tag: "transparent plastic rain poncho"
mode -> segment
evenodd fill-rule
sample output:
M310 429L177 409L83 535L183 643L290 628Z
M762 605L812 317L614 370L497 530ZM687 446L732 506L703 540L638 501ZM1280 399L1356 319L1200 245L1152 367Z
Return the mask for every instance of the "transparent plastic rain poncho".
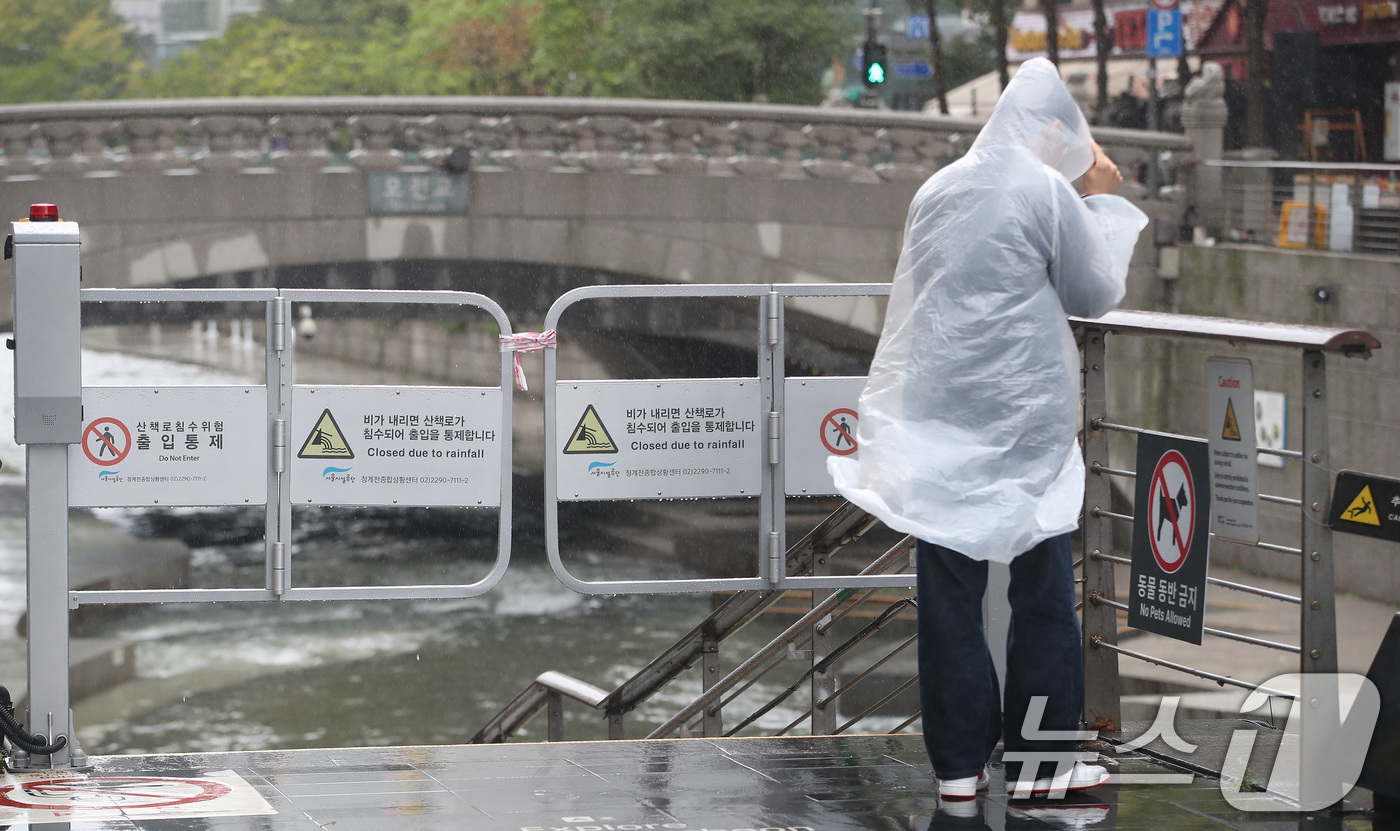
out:
M1094 317L1113 309L1124 296L1129 259L1147 216L1123 198L1109 194L1079 198L1069 181L1088 171L1094 159L1088 125L1050 62L1037 58L1022 65L966 156L935 174L920 189L911 204L882 334L859 405L858 454L827 461L839 491L893 528L981 560L1008 562L1047 538L1074 530L1082 506L1084 470L1078 446L1079 356L1065 314Z

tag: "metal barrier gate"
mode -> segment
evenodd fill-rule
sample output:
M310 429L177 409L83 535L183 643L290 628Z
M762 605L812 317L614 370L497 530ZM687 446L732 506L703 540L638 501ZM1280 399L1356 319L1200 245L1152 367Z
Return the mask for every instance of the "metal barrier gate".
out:
M36 206L29 222L14 222L4 255L15 262L15 373L16 441L26 446L30 701L25 723L55 748L45 755L17 749L7 762L12 770L84 767L88 759L76 740L69 703L69 610L82 604L456 598L478 596L497 584L509 564L511 519L512 356L501 350L498 387L388 387L295 385L293 375L296 338L291 303L428 304L476 308L488 314L505 337L512 331L500 305L479 294L461 292L240 289L156 290L81 289L78 224L60 221L51 206ZM68 508L154 505L172 506L265 505L266 582L262 588L69 591ZM497 553L489 574L472 584L295 587L290 542L292 503L325 506L467 506L498 509ZM262 304L265 308L266 376L262 385L170 387L82 387L81 369L81 304L172 303Z
M95 440L96 427L114 423L128 431L119 415L132 411L170 423L158 413L177 404L195 410L212 404L228 415L221 443L220 482L126 482L95 481L112 462L76 448L69 454L71 507L210 506L266 504L267 585L263 588L72 591L72 606L87 604L298 600L387 600L473 597L490 590L501 578L509 563L511 503L511 356L500 353L500 387L406 387L294 384L295 337L292 303L457 306L487 311L505 336L510 334L509 320L494 300L466 292L239 289L90 289L82 292L83 303L262 303L266 305L266 382L259 401L254 387L84 388L86 436ZM497 556L489 574L474 583L396 586L296 587L292 579L291 529L293 504L339 507L384 506L453 506L499 508ZM142 421L117 451L123 466L134 450L154 452L149 436L157 433ZM334 466L352 461L362 470L356 476ZM240 460L235 441L257 452ZM446 475L443 469L471 467L464 475ZM164 448L179 451L185 432ZM369 440L389 446L367 448Z
M544 327L556 331L565 312L580 302L623 299L748 298L757 304L756 367L752 377L586 381L559 380L555 352L545 354L545 509L547 550L551 566L564 585L588 595L634 592L668 593L801 588L912 587L910 575L883 574L788 576L785 569L786 497L836 494L825 466L826 453L845 455L855 452L856 403L865 377L785 378L785 301L790 298L888 296L889 284L794 285L741 284L735 285L586 286L564 294L549 309ZM760 499L756 577L625 580L585 580L569 572L560 549L559 502L581 501L698 499L751 496ZM811 453L794 452L806 444Z

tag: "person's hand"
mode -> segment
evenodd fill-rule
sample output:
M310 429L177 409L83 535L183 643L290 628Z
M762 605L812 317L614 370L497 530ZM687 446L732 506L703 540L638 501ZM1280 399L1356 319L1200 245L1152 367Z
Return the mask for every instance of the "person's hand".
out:
M1117 166L1103 151L1095 141L1092 145L1094 156L1094 163L1082 178L1084 196L1099 194L1113 194L1123 182L1123 178Z

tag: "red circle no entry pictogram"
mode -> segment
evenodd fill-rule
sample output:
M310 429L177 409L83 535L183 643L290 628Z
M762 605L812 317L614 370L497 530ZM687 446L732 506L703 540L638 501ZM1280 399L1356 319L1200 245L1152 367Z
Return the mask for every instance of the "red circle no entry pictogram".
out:
M1150 547L1159 566L1165 573L1173 573L1181 568L1190 552L1197 506L1193 479L1185 458L1177 450L1169 450L1161 456L1154 470L1148 497L1148 515L1151 523L1148 532Z
M23 809L70 811L124 809L152 809L176 807L212 800L233 792L230 786L214 780L149 777L112 777L53 779L24 782L0 788L0 805Z
M114 418L104 417L93 420L86 428L82 438L83 451L92 462L101 466L113 466L124 460L130 451L132 442L130 432L122 422ZM112 430L113 425L122 433L123 440L119 440Z
M827 414L821 422L819 433L822 443L830 453L840 456L846 456L854 453L858 450L855 427L859 417L857 411L847 408L838 408ZM847 421L846 416L852 420Z

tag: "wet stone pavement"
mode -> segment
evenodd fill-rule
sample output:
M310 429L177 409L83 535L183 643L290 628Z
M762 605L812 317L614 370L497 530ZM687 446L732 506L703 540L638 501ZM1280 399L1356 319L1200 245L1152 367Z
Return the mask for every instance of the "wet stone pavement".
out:
M1216 779L1137 753L1116 756L1108 764L1117 775L1107 785L1060 799L1008 799L1000 765L994 764L992 787L976 800L949 803L938 800L919 735L671 740L304 750L266 752L95 758L95 770L81 778L11 774L0 788L0 823L13 828L200 830L315 829L394 831L398 829L471 829L475 831L790 831L986 829L1329 829L1365 831L1400 826L1374 814L1364 791L1354 791L1339 810L1311 813L1243 811L1228 804Z

